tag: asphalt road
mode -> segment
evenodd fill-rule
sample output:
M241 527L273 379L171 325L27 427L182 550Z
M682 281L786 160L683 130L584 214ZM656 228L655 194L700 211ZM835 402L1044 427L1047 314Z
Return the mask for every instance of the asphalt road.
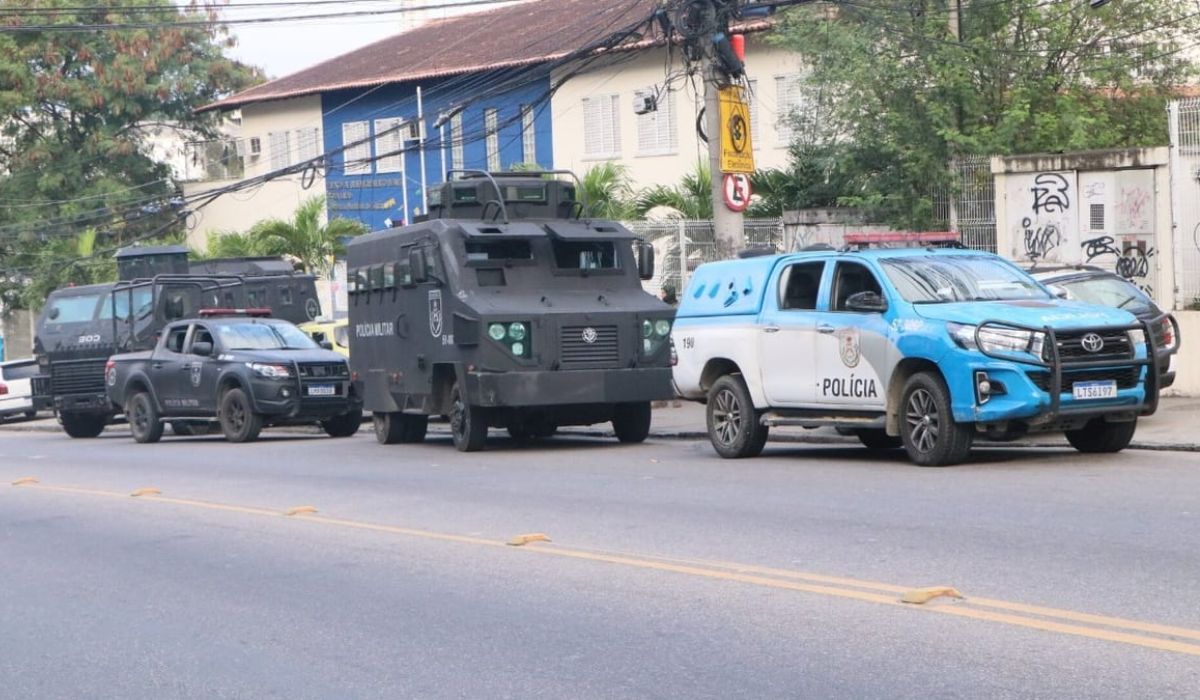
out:
M441 437L421 446L380 446L365 432L346 441L282 433L239 447L215 437L136 445L118 429L92 441L0 430L0 697L293 698L707 698L1196 697L1200 692L1200 462L1198 454L1133 451L1103 458L1056 450L1001 449L980 451L970 466L931 470L912 467L898 454L873 455L860 448L770 444L763 458L739 462L719 461L706 443L670 440L625 447L604 439L561 438L523 448L495 436L487 453L459 454ZM919 607L898 602L909 588L953 585L965 598L938 597ZM513 536L543 532L551 541L508 546ZM317 512L283 514L302 505Z

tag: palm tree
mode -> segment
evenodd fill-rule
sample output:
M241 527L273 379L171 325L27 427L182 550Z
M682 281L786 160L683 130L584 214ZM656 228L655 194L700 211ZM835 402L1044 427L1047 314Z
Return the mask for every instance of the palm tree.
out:
M627 166L610 162L604 162L591 166L582 177L583 200L588 206L587 216L613 220L631 219L635 212L632 204L633 192Z
M367 228L363 223L345 218L335 218L322 226L320 220L325 204L325 197L313 197L302 203L295 213L292 220L270 219L256 223L247 234L269 254L289 255L297 259L303 270L325 276L330 275L333 257L345 254L344 240L366 232Z
M214 234L209 240L206 249L202 254L197 254L196 258L231 258L279 255L281 251L269 250L262 240L247 233L228 232Z
M701 220L711 219L713 215L712 183L710 169L704 163L697 163L696 170L683 176L679 183L673 186L659 185L643 191L636 197L635 210L638 215L643 217L653 209L664 208L671 210L670 215L674 218Z

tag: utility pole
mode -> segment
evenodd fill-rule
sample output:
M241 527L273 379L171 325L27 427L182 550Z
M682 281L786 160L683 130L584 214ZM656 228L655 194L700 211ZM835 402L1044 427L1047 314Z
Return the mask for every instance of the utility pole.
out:
M950 162L951 174L951 187L947 194L948 200L948 226L949 230L960 234L959 227L958 196L960 165L956 148L952 146ZM949 30L955 42L961 43L961 32L962 28L961 17L963 6L963 0L950 0L948 16ZM963 111L961 100L956 97L955 111L956 127L960 134L963 127Z
M721 165L722 131L725 127L721 120L720 97L720 80L724 73L710 60L705 81L705 99L706 133L708 137L709 165L711 177L711 192L713 208L714 251L717 259L730 259L743 247L745 239L743 214L729 209L724 203L724 179Z

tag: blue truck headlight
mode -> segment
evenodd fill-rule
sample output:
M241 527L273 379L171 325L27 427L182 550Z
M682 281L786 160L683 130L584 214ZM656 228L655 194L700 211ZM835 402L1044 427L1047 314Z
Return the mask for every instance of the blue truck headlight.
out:
M1145 346L1146 338L1144 331L1139 329L1135 329L1128 331L1128 336L1131 347L1135 352L1137 348Z
M1008 353L1019 352L1033 354L1040 357L1044 346L1044 334L1022 329L990 326L980 329L974 325L947 323L947 330L958 345L964 348L992 353Z

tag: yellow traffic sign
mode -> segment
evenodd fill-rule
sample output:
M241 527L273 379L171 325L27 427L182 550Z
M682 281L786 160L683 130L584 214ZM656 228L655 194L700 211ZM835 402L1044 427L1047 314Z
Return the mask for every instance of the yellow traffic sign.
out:
M721 133L721 147L720 168L723 173L741 173L748 174L754 172L754 165L751 136L750 113L741 85L722 88L719 94Z

